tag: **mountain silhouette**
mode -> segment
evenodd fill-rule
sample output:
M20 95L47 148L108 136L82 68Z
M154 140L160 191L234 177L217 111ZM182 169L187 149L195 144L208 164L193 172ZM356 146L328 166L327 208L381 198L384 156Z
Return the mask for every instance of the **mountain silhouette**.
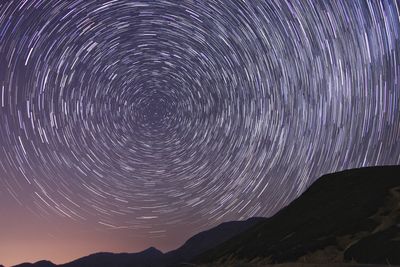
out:
M117 267L132 266L133 263L135 267L136 266L158 266L159 263L164 253L152 247L141 252L135 253L98 253L87 256L65 264L60 265L58 266L65 267Z
M39 261L35 263L24 263L14 266L15 267L55 267L56 265L49 261L48 261L42 260L44 261Z
M267 219L265 218L259 217L255 217L249 219L245 221L236 221L226 222L219 225L209 230L200 233L195 235L186 241L182 246L175 250L169 252L165 254L164 261L167 265L173 265L177 263L185 262L189 261L198 255L224 242L246 230L258 223Z
M43 261L35 263L24 263L13 267L16 267L76 267L150 267L156 267L173 266L178 263L188 261L201 253L210 249L264 220L266 218L251 218L245 221L233 221L223 223L211 229L195 235L188 240L179 248L165 254L153 247L147 249L141 252L135 253L109 253L105 252L97 253L86 256L65 264L57 265L47 261Z
M245 221L236 221L223 223L211 229L195 235L189 239L179 248L164 254L153 247L138 253L96 253L59 266L47 261L16 265L20 267L137 267L154 267L185 266L210 263L214 266L235 266L249 262L253 264L261 264L293 262L318 264L351 262L391 265L400 263L400 166L384 166L380 167L370 167L343 171L325 175L318 179L298 198L270 218L252 218Z
M307 189L302 195L272 217L260 223L197 257L195 262L200 263L217 262L221 264L230 264L239 261L271 263L297 262L320 263L355 261L359 263L392 264L400 264L400 166L385 166L383 167L372 167L349 170L322 176Z

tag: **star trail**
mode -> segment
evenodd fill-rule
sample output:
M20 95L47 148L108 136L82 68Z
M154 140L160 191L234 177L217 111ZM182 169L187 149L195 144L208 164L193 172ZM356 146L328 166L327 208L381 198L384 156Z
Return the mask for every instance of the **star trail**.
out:
M0 2L0 183L1 211L12 223L0 228L0 233L31 218L56 225L60 222L73 225L84 225L97 232L125 233L124 242L137 243L137 236L145 243L167 249L176 248L187 237L224 221L244 219L254 216L270 216L298 196L317 178L326 173L355 167L400 164L400 4L396 1L277 1L171 1L18 0ZM27 211L22 220L14 221L6 203L21 212ZM58 237L44 227L37 231ZM43 250L38 258L50 258ZM0 246L4 248L9 242L3 239Z

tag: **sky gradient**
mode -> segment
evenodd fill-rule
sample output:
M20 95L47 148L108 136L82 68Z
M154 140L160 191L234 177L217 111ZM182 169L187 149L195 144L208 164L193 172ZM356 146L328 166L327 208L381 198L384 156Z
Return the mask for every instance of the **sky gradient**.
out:
M45 258L59 264L98 251L137 251L153 246L165 251L176 248L192 235L225 221L244 219L255 216L270 216L294 199L321 174L357 167L400 163L400 4L396 1L280 1L172 1L16 0L0 2L0 263L8 265Z

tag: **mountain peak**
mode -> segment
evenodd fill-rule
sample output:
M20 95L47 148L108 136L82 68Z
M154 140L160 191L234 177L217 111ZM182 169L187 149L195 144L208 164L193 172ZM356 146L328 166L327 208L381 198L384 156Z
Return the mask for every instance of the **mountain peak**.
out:
M140 253L144 253L159 254L163 254L161 251L156 248L152 246L150 247Z

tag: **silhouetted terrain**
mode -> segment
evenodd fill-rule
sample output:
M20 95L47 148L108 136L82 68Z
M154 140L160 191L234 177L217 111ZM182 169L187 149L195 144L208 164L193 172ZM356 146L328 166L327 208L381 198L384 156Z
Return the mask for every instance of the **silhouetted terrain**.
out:
M99 253L93 254L59 266L66 267L113 267L113 266L117 267L130 266L134 263L135 266L158 266L164 253L152 247L150 248L138 253L116 253L118 254L110 253Z
M154 248L150 248L144 251L136 253L96 253L73 261L62 265L56 265L47 261L43 261L35 263L26 263L18 265L18 267L52 267L56 266L67 267L138 267L142 266L151 267L173 266L178 262L188 261L201 253L206 251L250 228L256 224L265 220L265 218L251 218L245 221L233 221L223 223L211 229L195 235L188 240L179 248L165 254Z
M175 250L169 252L165 254L164 262L168 265L171 264L175 264L179 262L185 262L189 261L198 255L224 242L246 230L258 223L266 220L266 218L259 218L251 218L245 221L235 221L223 223L209 230L200 233L195 235L185 242L182 246Z
M151 266L155 267L174 266L189 266L184 262L204 266L262 266L279 263L292 263L283 266L300 266L304 263L322 264L337 263L341 266L352 266L356 263L369 263L387 265L400 264L400 166L385 166L349 170L322 176L298 198L271 218L253 218L246 221L224 223L207 231L202 232L187 240L183 246L165 254L152 247L140 253L97 253L59 266L66 267L128 267ZM17 267L52 267L57 266L49 262L44 261L33 264L22 264Z
M374 167L351 170L325 175L319 179L303 194L289 205L274 216L200 256L195 260L199 263L204 262L232 263L237 261L254 262L261 261L267 263L298 262L327 263L348 261L352 260L361 263L400 264L400 166L388 166L386 167Z
M40 261L33 264L31 263L23 263L16 266L14 267L52 267L56 266L56 265L49 261Z

